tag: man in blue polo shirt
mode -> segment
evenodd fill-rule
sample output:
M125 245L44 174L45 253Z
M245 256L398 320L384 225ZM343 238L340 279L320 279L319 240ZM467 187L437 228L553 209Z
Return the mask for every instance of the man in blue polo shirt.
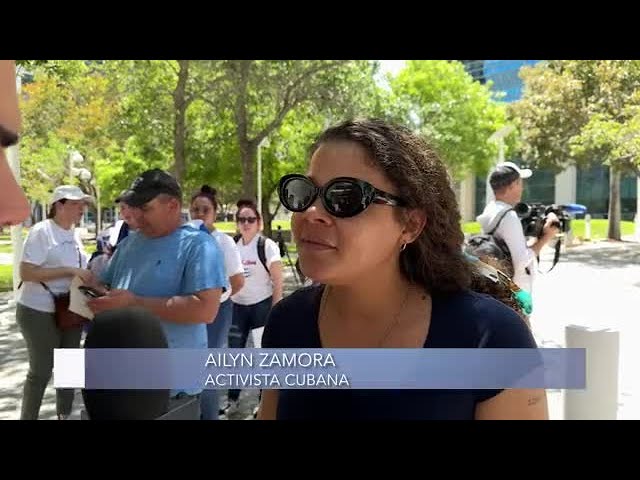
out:
M170 348L208 349L206 325L216 317L222 290L226 284L223 255L216 241L208 234L183 222L181 215L182 192L178 183L171 175L161 170L155 169L144 172L120 198L133 209L138 229L125 238L119 245L108 267L101 276L101 281L110 288L105 296L88 301L89 306L95 313L116 308L135 306L146 308L164 321L163 325ZM172 397L181 397L185 395L198 396L203 388L172 391Z

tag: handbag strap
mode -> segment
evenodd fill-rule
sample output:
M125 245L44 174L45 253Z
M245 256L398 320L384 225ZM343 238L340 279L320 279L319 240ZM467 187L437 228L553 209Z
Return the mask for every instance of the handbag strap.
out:
M43 282L39 282L48 293L49 293L55 300L56 296L47 285ZM82 268L81 255L80 249L77 245L76 247L78 254L78 258L79 268ZM20 285L18 286L18 290L20 288L23 282L20 282Z
M45 290L49 292L53 298L57 297L55 295L45 283L41 282L39 282L45 289Z
M55 299L55 294L53 294L53 293L45 283L41 282L39 282L43 287L46 291L48 291ZM18 286L18 290L21 288L24 282L22 281L21 280Z

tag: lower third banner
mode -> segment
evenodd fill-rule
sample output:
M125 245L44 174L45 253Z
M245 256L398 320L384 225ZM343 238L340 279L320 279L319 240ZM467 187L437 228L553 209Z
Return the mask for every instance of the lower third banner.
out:
M315 389L476 389L529 388L584 389L586 380L585 363L585 349L546 348L536 349L422 349L210 349L206 350L174 349L57 349L54 356L54 385L58 388L119 389L227 389L231 388L286 389L300 388Z

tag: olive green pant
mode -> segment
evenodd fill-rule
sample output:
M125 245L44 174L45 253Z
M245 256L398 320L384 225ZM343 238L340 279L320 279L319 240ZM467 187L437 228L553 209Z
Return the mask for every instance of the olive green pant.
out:
M26 344L29 358L29 369L24 386L21 413L21 420L37 420L45 391L52 374L53 368L54 348L79 348L82 331L81 327L62 331L55 325L54 314L35 310L18 303L16 310L16 319ZM74 389L56 389L56 407L58 415L69 415L72 409L74 394Z

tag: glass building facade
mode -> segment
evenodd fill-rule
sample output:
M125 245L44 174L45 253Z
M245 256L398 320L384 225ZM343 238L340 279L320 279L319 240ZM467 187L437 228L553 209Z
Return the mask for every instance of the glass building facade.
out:
M523 83L519 76L520 69L524 66L534 65L540 60L461 60L467 71L478 81L484 84L490 82L492 90L500 94L500 101L511 102L518 100L522 94ZM576 183L576 202L587 206L588 210L594 218L605 218L608 212L609 172L605 166L598 164L591 167L583 168L577 168ZM533 176L525 182L524 201L548 204L554 203L556 194L555 175L550 171L542 169L536 169ZM621 207L623 220L632 220L636 211L636 201L638 193L636 175L624 175L621 182ZM475 209L476 215L482 212L484 205L486 185L486 179L478 176L475 181ZM510 159L520 165L519 159Z

